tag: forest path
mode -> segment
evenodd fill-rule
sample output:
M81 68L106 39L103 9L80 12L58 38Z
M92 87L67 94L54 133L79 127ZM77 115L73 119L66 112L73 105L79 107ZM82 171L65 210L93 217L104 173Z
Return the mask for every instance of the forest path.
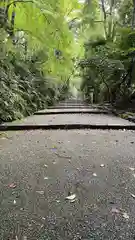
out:
M1 204L0 213L0 240L68 240L94 240L101 239L105 240L124 239L128 240L135 239L134 219L135 203L135 136L134 131L128 130L101 130L93 129L51 130L44 130L19 131L10 132L1 134L0 143L0 200ZM79 113L74 116L76 121L85 121L91 118L93 122L98 122L102 116L96 113L93 119L85 114L79 117ZM63 119L59 113L57 116L62 123L69 122L68 118L71 114L64 114ZM30 119L45 118L47 115L35 115ZM125 125L128 121L117 118L119 123ZM105 114L102 124L106 123L105 117L110 119L111 115ZM116 125L116 119L110 123ZM42 121L38 119L40 125ZM32 124L32 122L27 122L27 124ZM70 117L70 122L73 118L74 117Z

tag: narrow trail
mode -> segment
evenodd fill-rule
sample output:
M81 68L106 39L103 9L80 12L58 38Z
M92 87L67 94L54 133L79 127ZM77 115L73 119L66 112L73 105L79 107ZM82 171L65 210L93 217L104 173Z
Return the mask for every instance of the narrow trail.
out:
M135 239L135 230L134 226L135 222L134 214L135 210L135 132L132 130L125 130L126 127L134 127L135 125L127 121L114 116L106 110L94 105L89 106L80 102L73 102L69 101L60 103L54 108L47 110L41 111L32 116L18 122L7 123L2 126L20 126L20 131L10 131L2 133L0 139L0 201L1 205L0 212L0 240L89 240L130 240ZM74 124L74 129L70 130L54 129L47 130L37 129L27 131L25 126L47 126L61 126L61 124L68 126ZM122 126L124 130L105 130L98 128L100 125L107 126ZM85 124L97 126L98 129L77 129L77 126ZM78 113L70 113L75 110ZM88 109L92 112L86 113ZM62 111L62 113L56 113Z

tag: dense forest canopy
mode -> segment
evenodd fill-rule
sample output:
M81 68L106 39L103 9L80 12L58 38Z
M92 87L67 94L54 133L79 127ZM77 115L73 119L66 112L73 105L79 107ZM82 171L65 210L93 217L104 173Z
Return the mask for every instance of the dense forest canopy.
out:
M2 0L0 3L0 45L1 49L0 56L0 79L1 77L0 88L1 93L0 100L0 115L1 121L7 121L22 117L30 114L38 109L44 108L47 105L67 96L69 92L69 80L74 71L74 65L77 52L76 49L76 41L74 35L74 33L70 27L70 21L77 16L78 10L82 8L81 4L76 0L65 0L50 0L46 1L42 0ZM7 90L9 91L7 96Z
M135 75L134 71L135 49L135 0L87 0L84 4L82 21L81 28L82 36L84 41L84 45L85 51L84 58L80 62L81 70L83 79L81 87L86 99L90 100L90 93L93 92L94 94L94 102L104 101L108 101L112 103L119 103L124 101L126 103L130 102L134 95L135 89Z
M73 88L81 91L85 99L90 100L92 92L94 95L94 102L108 101L112 103L124 101L128 102L133 98L135 90L134 68L135 52L135 0L49 0L0 0L0 80L0 117L1 121L8 121L26 116L53 103L70 95Z

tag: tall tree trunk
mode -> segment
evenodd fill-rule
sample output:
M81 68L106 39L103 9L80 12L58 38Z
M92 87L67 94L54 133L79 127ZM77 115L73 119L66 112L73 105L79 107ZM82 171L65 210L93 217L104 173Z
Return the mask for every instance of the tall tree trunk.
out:
M132 25L131 26L133 31L135 27L135 0L133 0L133 7L132 20Z
M105 8L105 4L104 0L101 0L102 12L103 12L104 24L104 29L106 40L107 38L107 21L106 23L107 17Z

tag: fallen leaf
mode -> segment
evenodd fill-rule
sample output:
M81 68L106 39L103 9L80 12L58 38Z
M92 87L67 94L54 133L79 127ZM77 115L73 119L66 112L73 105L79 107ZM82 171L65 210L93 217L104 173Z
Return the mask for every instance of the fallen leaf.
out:
M135 177L135 174L133 174L133 177Z
M72 200L69 202L73 203L77 200L76 198Z
M57 203L60 203L60 200L56 200Z
M48 168L48 165L44 164L44 167Z
M38 194L43 195L44 193L44 191L36 191Z
M56 164L56 161L51 162L54 164Z
M105 164L101 164L100 167L105 167Z
M129 216L126 212L122 214L125 219L129 219Z
M9 186L9 187L14 189L14 187L15 189L17 185L13 183L12 182Z
M134 171L135 169L135 168L129 167L129 170Z
M49 178L48 177L44 177L44 180L48 180Z
M76 198L76 194L73 194L68 196L65 198L68 200L74 200Z
M52 150L57 150L57 148L58 147L54 146L53 145Z
M16 204L16 200L13 201L14 205Z
M20 208L21 211L25 210L23 209L25 208Z
M94 174L92 175L96 177L98 175L96 173L92 173Z
M18 237L16 235L16 240L18 240Z
M113 207L111 211L112 213L117 214L121 212L115 207Z
M133 194L130 195L134 198L135 198L135 195Z
M24 235L23 240L27 240L27 236L25 236Z
M67 156L61 155L57 153L54 154L61 158L71 159L71 156ZM64 151L64 153L65 153L65 152Z

